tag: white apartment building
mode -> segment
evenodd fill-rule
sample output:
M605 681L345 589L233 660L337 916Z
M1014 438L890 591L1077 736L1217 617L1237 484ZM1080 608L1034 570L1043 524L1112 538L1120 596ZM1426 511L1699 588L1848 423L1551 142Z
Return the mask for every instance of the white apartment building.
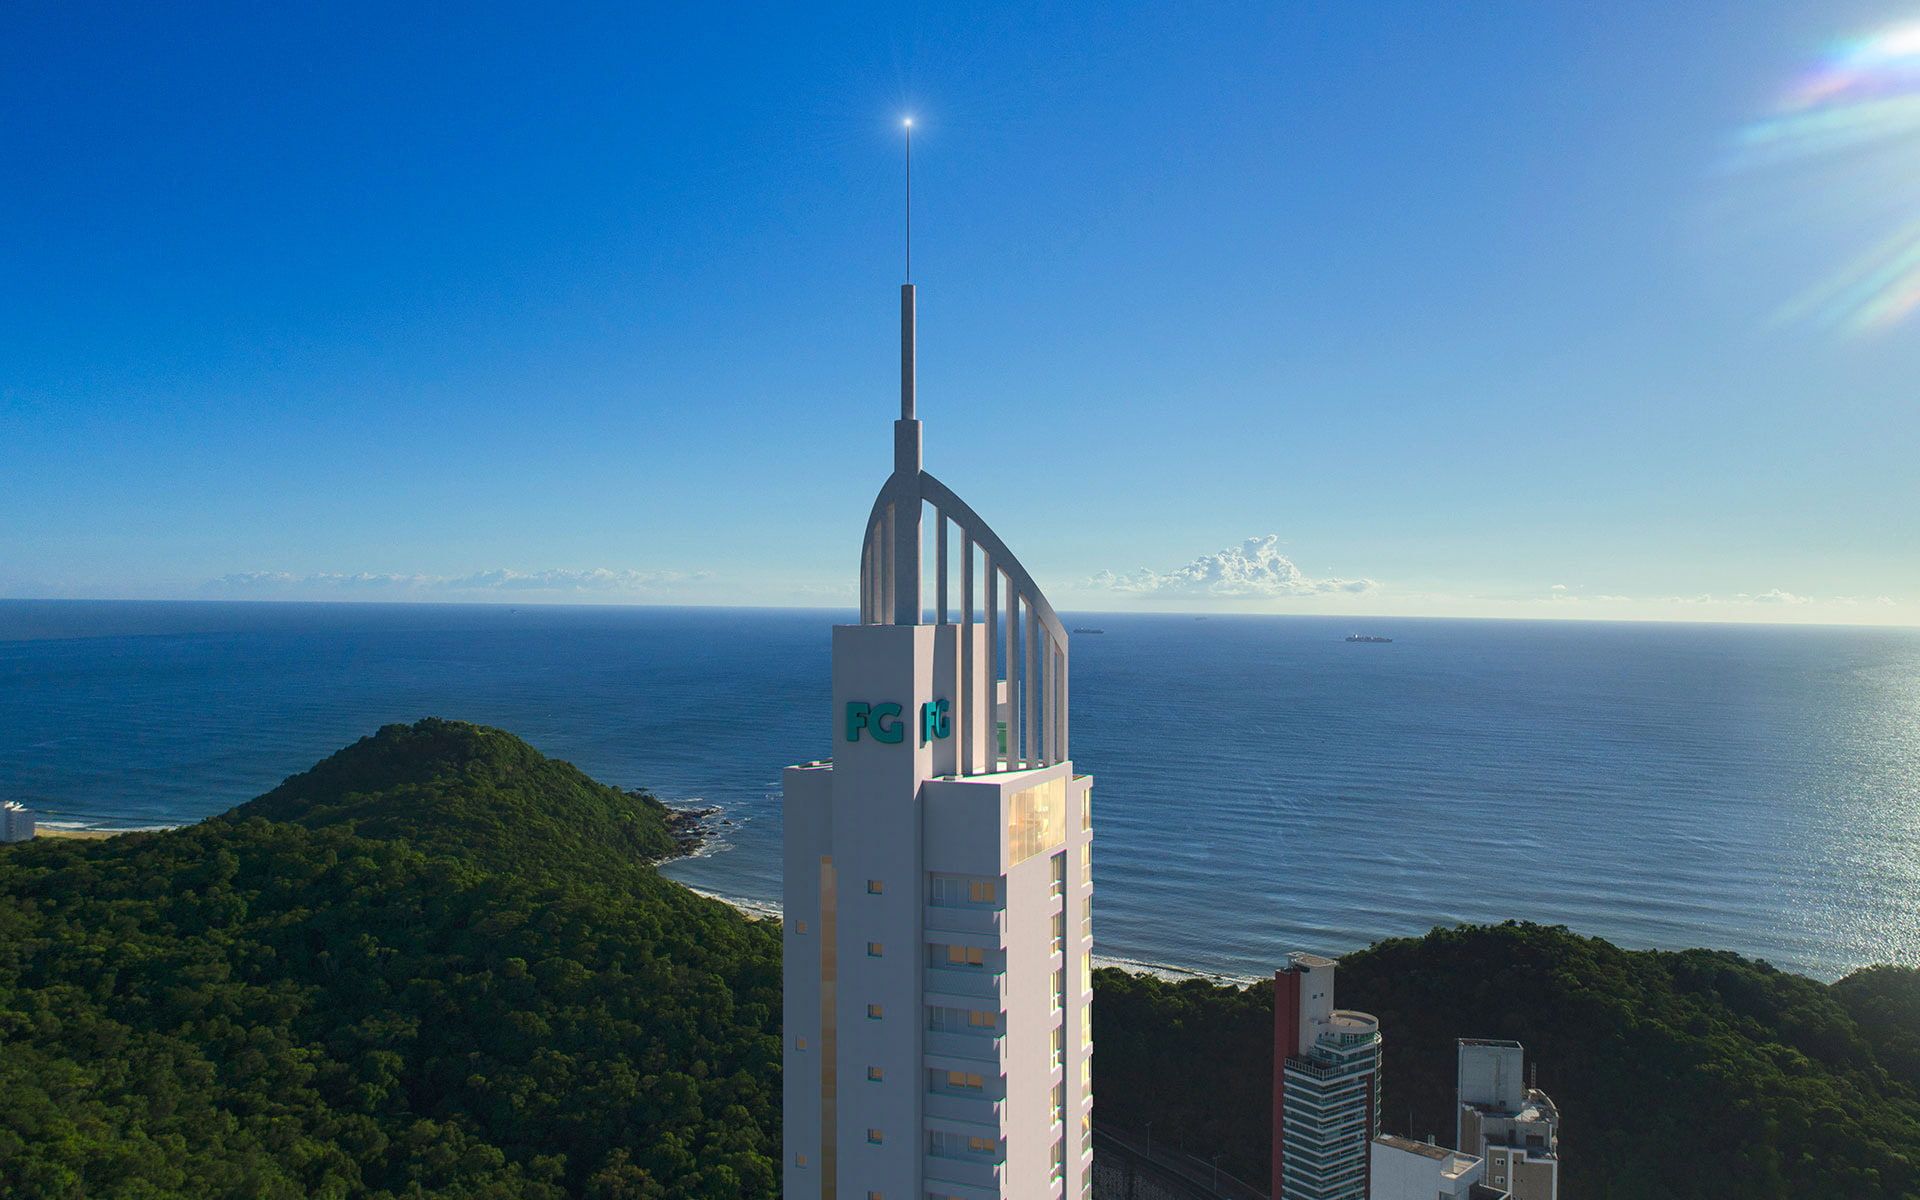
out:
M36 820L32 812L16 801L7 801L0 805L0 842L8 843L29 840L37 836Z
M1459 1039L1455 1146L1486 1161L1486 1181L1511 1193L1514 1200L1557 1200L1559 1175L1558 1110L1546 1093L1528 1085L1524 1075L1524 1049L1519 1042L1506 1040Z
M1068 753L1068 639L1054 611L1015 557L977 515L921 466L921 427L915 411L915 289L901 288L902 383L893 472L872 508L861 553L861 623L832 630L832 758L787 768L784 778L784 1194L791 1200L1083 1200L1091 1193L1090 778L1075 774Z
M1271 1183L1273 1200L1368 1200L1371 1163L1370 1144L1380 1130L1379 1096L1382 1041L1378 1019L1368 1013L1334 1008L1335 960L1297 952L1275 978L1275 1054L1273 1066L1273 1155Z

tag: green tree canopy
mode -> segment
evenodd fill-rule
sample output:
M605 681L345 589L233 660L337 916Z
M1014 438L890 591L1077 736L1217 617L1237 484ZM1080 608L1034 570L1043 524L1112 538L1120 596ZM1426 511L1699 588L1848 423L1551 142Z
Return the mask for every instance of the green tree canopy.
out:
M0 1194L36 1197L763 1197L777 1194L780 982L776 931L660 877L651 863L672 846L659 804L605 787L498 730L435 720L385 728L225 817L178 830L91 842L39 840L0 853Z
M1378 1015L1386 1038L1382 1118L1388 1131L1452 1141L1456 1038L1517 1038L1563 1115L1563 1195L1570 1200L1795 1200L1813 1196L1869 1200L1914 1200L1920 1190L1920 970L1874 967L1831 986L1726 952L1632 952L1560 928L1513 924L1436 930L1422 938L1390 940L1342 958L1336 981L1338 1003ZM1097 1115L1202 1153L1226 1152L1222 1165L1253 1182L1265 1180L1270 1146L1273 988L1269 981L1238 988L1196 980L1171 982L1103 969L1096 980L1095 1074Z

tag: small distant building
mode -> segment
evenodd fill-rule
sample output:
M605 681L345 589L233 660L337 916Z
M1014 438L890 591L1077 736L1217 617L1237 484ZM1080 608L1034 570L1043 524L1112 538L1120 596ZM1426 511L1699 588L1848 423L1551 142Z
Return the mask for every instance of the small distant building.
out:
M1514 1040L1460 1039L1458 1043L1456 1147L1485 1160L1485 1177L1490 1184L1506 1189L1515 1200L1558 1200L1558 1108L1545 1092L1527 1085L1523 1046Z
M1483 1183L1485 1163L1480 1158L1436 1145L1391 1135L1376 1136L1371 1147L1371 1182L1369 1200L1506 1200L1508 1192Z
M1368 1200L1371 1142L1380 1130L1379 1098L1382 1037L1374 1015L1334 1008L1335 960L1296 952L1275 978L1275 1054L1273 1066L1272 1200Z
M33 839L36 835L36 822L33 813L18 802L7 801L0 805L0 842L10 843Z

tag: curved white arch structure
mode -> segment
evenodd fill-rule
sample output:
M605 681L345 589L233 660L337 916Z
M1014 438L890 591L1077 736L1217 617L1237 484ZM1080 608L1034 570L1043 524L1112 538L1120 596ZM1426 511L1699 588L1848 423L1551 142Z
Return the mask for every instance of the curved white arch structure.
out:
M974 641L967 632L976 622L984 626L991 695L962 696L959 714L963 722L977 721L996 734L987 764L962 763L962 773L1052 765L1068 760L1068 637L1058 615L1017 557L970 506L920 465L920 425L915 410L915 297L913 284L902 287L902 416L896 423L896 468L875 499L863 537L860 572L861 624L958 624L964 627L960 644L970 652ZM932 587L924 576L925 530L932 524ZM965 680L975 677L970 660L962 671ZM957 549L958 572L951 570Z

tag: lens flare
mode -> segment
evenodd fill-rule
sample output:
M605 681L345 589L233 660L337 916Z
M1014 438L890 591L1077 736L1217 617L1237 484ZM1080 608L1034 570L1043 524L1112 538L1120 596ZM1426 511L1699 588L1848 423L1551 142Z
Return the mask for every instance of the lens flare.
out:
M1730 167L1741 174L1765 174L1790 189L1774 212L1776 220L1840 230L1869 248L1782 307L1776 315L1781 322L1808 323L1852 336L1894 327L1920 308L1920 21L1839 45L1822 64L1794 83L1769 115L1738 131L1731 146Z

